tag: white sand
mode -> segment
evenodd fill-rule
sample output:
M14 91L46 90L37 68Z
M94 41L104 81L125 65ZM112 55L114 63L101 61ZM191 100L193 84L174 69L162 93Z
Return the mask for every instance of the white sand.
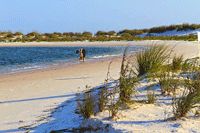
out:
M17 129L20 127L30 125L33 127L39 123L43 117L42 116L46 117L50 111L44 112L44 110L55 108L62 103L67 100L73 99L76 92L84 90L86 85L89 86L97 86L101 85L104 81L106 77L109 64L111 60L106 60L104 61L85 63L61 67L54 68L14 74L4 75L0 75L0 132L26 132L22 129ZM50 46L58 46L81 45L127 45L128 43L132 45L139 45L143 46L152 44L152 41L143 41L139 42L96 42L92 43L90 42L58 43L31 43L27 44L17 43L13 43L7 44L1 43L0 46ZM162 44L164 43L172 47L176 45L172 52L177 55L184 54L184 58L190 58L198 56L198 42L180 42L172 41L162 42L162 41L158 44ZM113 62L110 69L110 73L114 79L119 79L119 74L121 62L121 58L116 58ZM139 116L133 119L131 117L132 124L130 125L130 122L124 122L117 128L125 128L125 125L129 124L129 126L135 127L136 126L140 126L140 128L144 128L144 123L137 124L134 120L139 121L143 121L145 116ZM145 105L141 109L149 108L149 111L153 112L157 111L159 107L154 108L153 106ZM177 126L180 128L179 132L184 131L184 126ZM52 123L51 130L56 130ZM38 131L42 130L42 126L39 126ZM197 127L199 123L198 123L193 122ZM149 129L151 125L147 125ZM152 119L149 116L148 120ZM130 121L130 119L126 120L124 121ZM69 120L67 121L74 124ZM168 127L161 127L164 128L170 128ZM154 41L154 43L158 41ZM190 126L191 128L194 126ZM145 133L146 129L144 129Z
M115 120L110 120L108 119L109 113L107 110L99 113L94 117L101 121L105 124L106 123L111 124L115 131L127 132L148 133L154 132L163 133L173 132L184 133L189 133L193 132L198 133L200 132L200 117L194 117L195 112L196 110L194 109L186 115L188 116L175 121L169 120L169 119L173 117L172 111L171 100L171 96L167 95L160 95L161 93L160 88L155 86L154 85L155 91L155 103L153 104L146 104L140 103L134 104L130 106L130 109L122 110L118 111L118 116L113 119ZM137 96L137 98L133 97L132 99L139 100L147 100L147 94L146 87L157 82L149 82L145 80L143 81L142 81L138 87L140 91Z

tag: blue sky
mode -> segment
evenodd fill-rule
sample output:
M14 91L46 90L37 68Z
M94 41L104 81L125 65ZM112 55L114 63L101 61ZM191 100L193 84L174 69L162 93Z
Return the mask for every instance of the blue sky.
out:
M109 31L113 30L117 32L121 30L128 29L138 29L151 28L157 26L188 23L190 24L194 23L196 24L200 24L200 10L199 6L200 4L200 0L0 0L0 31L7 31L9 30L13 32L19 31L25 34L34 31L41 33L66 32L81 32L88 31L94 33L100 30L103 31Z

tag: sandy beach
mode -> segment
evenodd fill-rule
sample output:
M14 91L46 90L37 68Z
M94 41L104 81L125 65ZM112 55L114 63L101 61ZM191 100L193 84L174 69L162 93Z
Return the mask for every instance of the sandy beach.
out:
M73 97L75 93L82 91L89 88L101 85L104 81L106 77L108 70L108 66L111 60L102 60L104 61L88 62L66 66L52 68L32 71L5 75L0 75L0 132L23 132L18 128L20 127L34 124L38 120L47 113L44 111L56 107L60 104L69 99ZM197 42L169 41L143 41L139 42L71 42L61 43L63 42L55 43L0 43L0 47L11 46L61 46L84 45L128 45L126 44L144 46L154 43L169 45L170 48L173 48L172 53L173 54L179 55L183 54L185 59L188 58L192 58L198 56L198 51L199 47ZM110 71L111 76L115 79L118 79L120 70L121 62L121 58L116 58L112 60Z

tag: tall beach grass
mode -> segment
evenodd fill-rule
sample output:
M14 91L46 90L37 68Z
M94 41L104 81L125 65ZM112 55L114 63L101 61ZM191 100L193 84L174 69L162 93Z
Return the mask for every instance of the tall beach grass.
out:
M152 46L145 49L144 50L143 52L136 54L136 61L138 65L136 69L139 77L140 76L141 76L149 72L153 72L158 71L160 70L163 64L169 57L169 51L168 47L162 44L161 45L155 44L152 45Z

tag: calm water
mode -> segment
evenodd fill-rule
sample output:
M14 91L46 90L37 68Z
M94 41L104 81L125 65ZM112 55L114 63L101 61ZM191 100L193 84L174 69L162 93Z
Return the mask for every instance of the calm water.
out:
M125 46L72 46L66 46L64 47L0 47L0 74L18 73L19 72L29 71L53 67L66 65L80 63L79 59L79 54L75 53L76 49L84 48L87 50L86 57L86 62L100 60L116 57L122 56ZM129 48L129 53L134 54L134 50L135 51L142 47L132 46L130 47Z

